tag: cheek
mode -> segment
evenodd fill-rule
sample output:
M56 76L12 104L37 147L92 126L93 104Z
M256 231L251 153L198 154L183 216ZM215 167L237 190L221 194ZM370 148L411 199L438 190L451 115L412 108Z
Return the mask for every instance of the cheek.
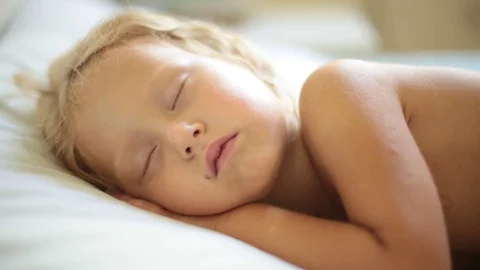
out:
M212 79L202 81L198 90L195 100L200 101L209 108L224 109L226 113L232 112L232 110L239 111L248 111L261 109L269 106L276 98L271 90L256 78L240 78L242 77L233 79L229 78L222 80L216 80Z
M168 209L177 213L189 215L207 215L222 212L231 208L230 201L233 194L225 194L219 186L209 180L203 178L203 175L195 173L193 168L185 167L180 169L166 171L161 179L154 179L155 183L150 186L150 194L151 200Z
M203 105L202 114L214 128L219 128L228 128L228 127L236 129L241 128L264 125L264 124L271 125L278 116L273 108L272 104L258 100L236 96L227 95L223 93L204 101Z

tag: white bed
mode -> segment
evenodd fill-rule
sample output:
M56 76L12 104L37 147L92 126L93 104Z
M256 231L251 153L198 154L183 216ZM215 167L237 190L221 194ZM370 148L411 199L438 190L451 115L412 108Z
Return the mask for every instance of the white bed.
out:
M29 269L83 269L87 270L128 269L294 269L295 267L234 239L137 210L102 193L65 171L47 150L36 127L33 100L19 93L10 81L13 74L27 68L39 73L45 72L49 62L83 36L95 23L116 11L118 7L106 0L28 0L15 17L0 41L0 269L12 270ZM289 82L299 87L304 78L318 65L325 62L328 58L303 50L257 40L261 50L265 51L282 73L288 74ZM445 55L387 56L369 59L407 63L446 65L480 70L480 54ZM11 5L12 10L19 6Z
M105 0L26 0L0 41L0 269L10 270L31 269L84 269L88 270L127 269L295 269L291 265L234 239L205 230L186 225L133 208L102 193L75 177L68 174L47 150L37 129L34 113L34 100L21 94L11 81L13 74L26 68L42 74L51 60L70 47L96 23L117 10L117 6ZM310 70L324 59L319 56L304 51L296 52L285 46L268 47L262 46L284 71L290 73L294 83L300 83Z

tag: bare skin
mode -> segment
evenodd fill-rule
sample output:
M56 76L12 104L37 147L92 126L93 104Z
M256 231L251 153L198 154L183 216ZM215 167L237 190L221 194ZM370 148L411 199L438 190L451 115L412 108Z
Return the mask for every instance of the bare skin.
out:
M311 77L309 87L323 89L318 91L329 91L324 89L328 84L329 77L336 77L335 73L340 73L348 83L371 86L369 93L374 100L377 95L392 95L401 107L405 121L432 175L441 203L446 223L455 269L477 269L480 265L480 209L480 168L479 164L480 158L480 74L468 71L440 68L424 68L361 62L357 61L345 61L331 64L318 74ZM334 181L326 171L325 164L319 162L315 169L324 188ZM342 206L338 206L341 202L335 200L338 195L337 190L330 190L337 207L334 214L331 218L348 220ZM391 113L375 107L375 113L382 114ZM313 209L304 209L304 212L313 212Z
M462 253L476 253L480 258L480 209L480 171L480 74L468 71L440 68L429 68L411 67L352 61L347 63L342 72L352 80L363 79L368 76L370 80L385 80L390 82L397 81L398 85L393 93L403 109L404 119L418 147L426 162L431 173L440 198L447 225L450 243L453 250ZM328 183L332 181L322 167L316 167L319 181ZM373 96L378 92L387 92L388 90L377 87L369 90ZM314 87L322 87L326 82L313 78ZM337 208L335 217L342 219L343 210ZM315 209L302 209L306 212L311 212ZM331 64L333 70L336 64Z
M331 64L329 68L346 76L348 83L371 88L367 90L372 99L386 95L393 96L402 109L405 122L431 172L440 199L452 250L455 269L475 269L480 266L480 201L480 166L478 166L480 159L480 74L468 71L440 68L426 68L379 64L354 61L345 61L338 64ZM383 111L381 106L374 108L374 112L380 114L389 114L395 108L385 107L388 111ZM323 87L325 82L313 79L314 87ZM417 211L413 207L407 211Z
M438 68L420 68L368 63L357 61L337 61L320 68L305 82L300 99L300 130L295 130L281 117L282 108L251 75L233 67L171 49L166 50L151 42L139 43L134 46L112 50L85 79L83 102L76 116L78 131L77 142L81 151L100 173L107 176L124 194L115 194L118 198L143 209L227 234L305 268L324 269L450 269L449 250L454 252L453 262L456 267L473 267L473 258L480 255L480 200L477 195L480 191L478 162L480 158L480 75L472 72ZM210 141L233 131L238 132L239 138L232 159L212 182L208 176L202 154ZM147 161L155 168L147 183L134 181ZM190 76L176 109L170 109L181 84L182 73ZM151 162L147 157L151 151L160 151ZM152 76L156 76L159 85L150 84ZM164 86L163 81L173 81L173 87ZM257 87L256 97L246 93ZM164 103L152 102L159 94ZM151 73L159 66L163 69L161 73ZM238 83L235 76L243 76L244 80ZM231 68L230 73L221 73L227 68ZM181 67L174 63L187 63Z
M442 204L451 246L460 265L464 259L466 264L470 261L475 264L475 269L480 266L480 203L480 158L480 75L468 72L424 70L431 76L426 75L426 81L412 81L411 85L399 92L408 121L409 127L432 173ZM430 86L429 77L438 81L434 87Z

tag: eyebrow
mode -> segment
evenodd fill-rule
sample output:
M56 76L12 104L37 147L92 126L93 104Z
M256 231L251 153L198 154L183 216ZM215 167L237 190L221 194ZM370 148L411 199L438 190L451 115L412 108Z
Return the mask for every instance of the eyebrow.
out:
M163 63L159 64L155 69L149 82L151 89L149 90L155 93L158 92L158 85L159 87L158 81L162 82L162 86L168 86L175 82L177 78L183 74L186 71L191 68L192 63L188 60L184 60L182 59L177 61L173 60L168 60ZM164 75L167 74L168 78L167 80L160 75ZM161 80L159 78L159 77L163 79Z
M168 68L172 62L175 62L173 60L169 60L159 64L155 67L149 82L149 93L158 93L159 85L164 86L163 88L169 85L173 80L174 79L171 79L165 80L165 76L163 76L167 73L172 73L171 69L175 70L175 67L170 69ZM169 76L174 78L176 76Z

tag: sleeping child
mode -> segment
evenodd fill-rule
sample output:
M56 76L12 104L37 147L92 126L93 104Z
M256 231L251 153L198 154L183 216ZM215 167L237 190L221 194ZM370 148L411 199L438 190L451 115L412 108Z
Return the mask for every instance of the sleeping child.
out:
M25 77L17 76L17 84L24 87L35 86L40 92L38 111L44 136L51 150L71 172L120 200L142 209L233 237L306 269L402 269L441 270L480 267L480 74L471 71L432 67L414 67L349 60L337 60L321 66L309 75L298 95L282 86L274 68L240 37L207 22L179 18L143 11L129 10L115 16L94 29L72 49L51 64L47 85L29 83Z

